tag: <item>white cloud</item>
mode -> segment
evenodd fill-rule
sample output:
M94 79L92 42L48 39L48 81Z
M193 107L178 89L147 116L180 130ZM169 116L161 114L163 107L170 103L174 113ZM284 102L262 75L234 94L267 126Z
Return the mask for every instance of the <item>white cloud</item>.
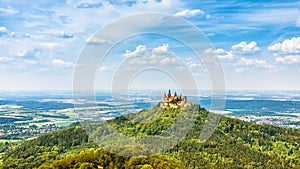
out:
M74 65L70 62L68 62L58 59L54 59L53 58L52 63L54 66L63 67L70 67Z
M234 57L233 51L232 50L228 51L226 51L223 49L219 48L215 50L214 50L211 48L208 49L207 50L206 48L205 53L209 54L213 54L217 55L219 59L233 59Z
M8 33L8 31L6 27L2 26L0 28L0 36L6 36Z
M249 43L243 41L239 43L232 46L231 49L232 50L227 51L221 48L215 49L215 50L211 48L205 50L205 53L208 54L212 54L217 55L219 59L226 59L231 60L235 58L235 57L240 55L243 54L243 55L247 54L251 54L251 53L259 51L260 49L257 45L257 43L253 41ZM244 58L242 58L242 63L243 62L245 61Z
M173 57L162 56L154 55L145 55L144 57L134 58L132 58L129 62L130 64L137 65L135 64L146 65L152 64L164 65L175 64L179 62L179 60L177 58Z
M0 63L3 62L11 61L12 59L8 57L0 57Z
M153 49L151 53L157 55L161 54L165 54L169 52L168 50L169 46L168 44L163 44L163 45Z
M104 5L100 2L93 2L95 3L87 2L81 2L78 6L77 4L77 8L99 8L103 6Z
M35 48L31 50L22 50L17 52L13 54L14 56L21 57L27 59L39 58L43 52L43 50L39 48Z
M247 42L243 41L238 44L236 44L231 47L232 49L233 50L239 52L239 51L245 53L255 52L260 50L260 48L258 47L256 42L254 41L251 42L247 44Z
M202 65L198 63L195 63L195 62L191 60L187 62L186 65L190 68L192 68L201 67Z
M0 29L0 36L6 36L4 37L10 36L11 37L15 37L15 32L12 32L7 29L7 27L1 26Z
M179 61L177 60L179 59L172 57L174 58L168 57L165 57L161 58L161 59L159 63L161 64L165 64L164 65L172 63L173 64Z
M268 47L268 50L276 53L273 54L280 53L287 54L291 54L300 53L300 37L292 37L294 38L284 40L282 43L277 43L273 45Z
M1 33L7 32L7 28L2 26L1 28L0 26L0 32L3 32Z
M18 51L20 52L16 52L15 55L19 57L24 57L25 56L27 52L23 51Z
M58 38L62 38L66 39L70 38L74 38L74 34L73 36L71 33L64 31L63 31L57 35Z
M181 17L190 18L195 16L204 14L204 13L203 11L198 9L193 10L189 10L187 9L176 13L174 16L179 17Z
M105 39L101 39L96 37L90 37L86 39L86 43L95 45L106 44L113 44L113 42L109 40Z
M274 68L274 66L266 62L268 61L264 60L260 60L256 58L254 59L248 59L243 57L239 60L238 61L236 65L241 66L252 66L256 67L269 68Z
M138 45L135 50L131 52L132 51L126 50L126 51L124 55L123 56L127 58L132 57L139 57L144 56L147 50L146 46L142 45Z
M255 61L254 63L254 60L250 59L247 59L243 57L237 62L237 65L245 66L249 66L254 65Z
M174 56L173 56L172 52L169 51L169 46L168 44L164 44L162 45L157 47L151 50L152 49L147 49L147 47L143 45L138 45L134 51L132 52L131 52L128 50L126 50L126 52L123 56L127 58L130 58L129 63L132 64L160 64L164 65L169 64L176 64L179 60Z
M276 62L284 63L285 64L300 63L300 55L290 55L288 56L282 57L278 57L276 58Z
M12 7L9 6L5 8L0 8L0 13L6 14L9 15L17 14L20 12L17 10L12 8Z

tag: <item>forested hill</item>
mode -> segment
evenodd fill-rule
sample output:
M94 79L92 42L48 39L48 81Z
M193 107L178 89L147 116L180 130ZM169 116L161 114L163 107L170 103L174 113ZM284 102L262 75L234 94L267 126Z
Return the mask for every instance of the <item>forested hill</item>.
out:
M260 125L226 117L222 117L216 129L210 138L202 144L198 139L209 112L195 103L189 109L196 109L195 117L196 121L186 137L176 146L164 153L156 156L139 158L118 156L98 147L88 136L82 127L78 125L40 136L35 139L22 142L16 146L11 148L3 157L2 168L8 169L13 168L57 168L61 169L66 168L138 168L146 169L157 168L255 168L300 168L300 131L295 129L288 129L267 125ZM155 114L163 109L158 107L154 107L149 110L144 110L138 113L119 117L113 120L108 123L121 133L133 137L156 135L164 131L173 124L179 114L187 113L184 110L172 108L164 109L162 114ZM141 117L148 120L140 122ZM130 151L143 151L139 150L130 149ZM129 151L125 148L119 151Z

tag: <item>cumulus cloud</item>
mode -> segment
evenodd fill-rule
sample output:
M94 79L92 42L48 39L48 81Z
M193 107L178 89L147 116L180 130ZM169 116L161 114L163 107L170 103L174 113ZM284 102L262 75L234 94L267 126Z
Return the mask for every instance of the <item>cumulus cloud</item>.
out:
M1 26L0 29L0 37L2 35L6 35L7 33L7 28L3 26Z
M7 27L3 26L1 26L0 29L0 36L9 37L15 37L15 32L12 32L7 29Z
M74 38L74 35L73 35L68 32L63 31L56 36L59 38L64 38L65 39Z
M276 43L273 45L268 47L268 50L274 52L276 55L276 53L293 54L297 53L298 55L300 52L300 37L292 37L294 38L284 40L282 43Z
M2 63L7 62L13 60L11 58L7 57L0 57L0 63Z
M237 63L238 66L252 66L257 67L270 68L274 68L274 66L266 62L268 61L264 60L260 60L256 58L254 59L249 59L242 57Z
M132 64L160 64L164 65L169 64L176 64L179 60L175 57L173 56L172 52L169 51L169 46L168 44L164 44L162 45L157 47L153 49L146 49L148 48L144 45L138 45L134 51L132 51L126 50L125 54L123 54L123 57L130 58L129 63Z
M86 43L93 45L108 44L112 44L113 42L109 40L105 39L101 39L96 37L90 37L86 39Z
M169 52L168 50L169 46L168 44L163 44L163 45L153 49L152 52L152 54L157 55L161 54L165 54Z
M183 10L174 14L174 16L179 17L189 18L199 15L203 15L204 13L202 10L198 9L191 10L185 9L187 10Z
M215 50L214 50L211 48L208 49L207 50L206 48L205 53L209 54L213 54L217 55L219 59L233 59L234 57L233 51L232 50L228 51L224 51L226 50L220 48Z
M235 72L239 73L244 72L253 72L256 68L260 68L267 69L269 71L275 72L279 71L283 69L283 67L277 67L269 63L265 60L261 60L256 58L252 59L250 59L242 57L238 61L235 65L237 66L235 70Z
M65 61L58 59L54 59L53 58L52 63L54 66L63 67L70 67L74 65L70 62Z
M238 56L242 54L244 55L247 54L251 54L260 50L260 48L258 47L256 42L254 41L248 43L244 41L241 42L233 45L230 50L227 51L221 48L219 48L215 50L211 48L205 50L205 53L208 54L213 54L217 55L219 59L227 59L231 60L235 58L237 54L237 56Z
M16 56L21 57L25 59L35 59L40 57L43 52L43 50L39 48L33 48L35 49L27 50L22 50L15 53L13 54Z
M125 58L134 57L139 57L144 56L145 52L146 54L147 49L145 45L138 45L135 50L131 52L130 50L126 50L125 54L123 55Z
M202 65L191 60L187 62L186 65L190 68L192 68L201 67Z
M284 63L285 64L300 63L300 56L298 55L291 55L283 57L278 57L276 58L276 62Z
M93 3L87 2L84 2L80 3L78 6L77 4L77 8L99 8L103 6L104 5L100 2Z
M241 42L232 46L231 49L235 51L236 52L248 53L252 52L256 52L260 50L260 48L258 47L256 42L254 41L250 41L252 42L248 43L244 41Z
M177 58L165 57L163 57L162 59L161 57L160 64L164 64L165 65L171 63L175 63L179 60Z
M26 55L26 52L24 51L18 51L20 52L16 52L15 55L19 57L22 57Z
M1 28L0 26L0 32L6 32L7 30L7 28L2 26Z

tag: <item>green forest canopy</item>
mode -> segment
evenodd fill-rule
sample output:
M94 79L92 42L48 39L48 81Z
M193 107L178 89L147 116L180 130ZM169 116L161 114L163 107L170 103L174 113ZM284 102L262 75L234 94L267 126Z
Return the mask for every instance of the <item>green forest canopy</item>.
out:
M35 139L20 142L4 150L7 150L3 156L1 167L5 169L12 168L121 168L183 168L299 168L300 164L300 131L296 129L289 129L268 125L262 125L246 122L240 120L222 116L218 125L211 137L205 142L200 142L199 137L202 128L207 119L209 112L196 103L189 108L197 111L194 118L196 119L192 128L184 139L178 144L171 149L159 155L148 157L126 157L114 154L109 151L98 146L86 133L83 127L78 124L68 128L46 134L40 136ZM142 111L138 113L121 116L108 122L119 132L132 137L146 137L150 135L156 135L166 130L169 126L173 124L179 113L188 113L183 110L174 108L169 108L163 109L162 114L155 113L162 111L158 106L151 109ZM119 147L119 154L131 152L138 152L142 151L143 147ZM142 123L141 119L147 119Z

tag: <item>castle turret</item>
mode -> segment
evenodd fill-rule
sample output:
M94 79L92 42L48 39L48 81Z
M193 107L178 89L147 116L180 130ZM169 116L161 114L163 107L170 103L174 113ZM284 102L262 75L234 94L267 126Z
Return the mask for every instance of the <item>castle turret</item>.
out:
M184 95L183 100L184 103L187 102L187 97L185 96Z
M167 96L170 98L171 97L171 93L170 88Z
M164 95L164 100L165 104L167 102L169 102L168 96L165 94Z

